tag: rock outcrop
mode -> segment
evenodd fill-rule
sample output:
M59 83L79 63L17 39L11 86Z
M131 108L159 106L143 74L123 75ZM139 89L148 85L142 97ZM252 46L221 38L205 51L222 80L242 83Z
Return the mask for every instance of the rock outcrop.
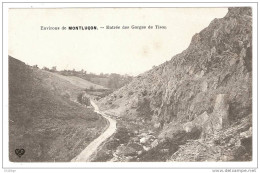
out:
M190 46L183 52L175 56L169 61L138 76L130 83L100 101L102 107L109 109L115 109L118 116L126 116L134 118L138 117L154 123L160 122L161 126L176 119L186 121L191 120L196 116L206 111L210 113L213 111L217 95L222 94L226 94L230 101L229 108L230 119L235 120L243 117L251 113L252 67L252 20L250 8L230 8L228 13L223 19L214 19L209 26L197 34L193 36Z
M252 126L250 116L247 116L239 121L237 124L234 124L224 130L221 130L215 133L215 135L209 137L203 140L201 139L188 141L186 144L180 146L180 148L172 155L168 161L246 161L251 160L252 154L252 128L249 126Z
M209 138L210 135L218 134L237 122L246 117L251 116L252 110L252 13L251 8L245 7L229 8L227 15L223 18L219 19L214 19L207 28L194 35L188 48L181 53L176 55L170 60L134 78L132 82L116 91L108 96L100 100L100 107L121 117L125 117L150 125L161 132L159 137L172 139L176 137L186 138L186 134L194 134L198 138Z

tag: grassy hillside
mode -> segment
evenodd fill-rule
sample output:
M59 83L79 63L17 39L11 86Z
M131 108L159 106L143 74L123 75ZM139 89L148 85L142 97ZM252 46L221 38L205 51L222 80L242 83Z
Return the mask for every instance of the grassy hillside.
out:
M63 79L71 83L72 84L84 89L88 88L89 90L89 88L100 89L106 89L106 88L100 85L95 84L89 81L83 79L79 77L73 76L66 76L55 73L51 73L58 77Z
M102 129L105 125L106 121L91 110L71 101L77 98L78 93L82 92L82 88L76 86L67 80L51 73L27 66L22 62L10 57L9 58L9 150L10 161L17 162L40 162L45 161L49 162L58 161L69 161L78 154L95 138L101 133ZM25 149L25 153L20 159L14 152L16 148L21 148Z
M89 79L91 80L89 81L93 81L91 82L96 83L103 86L108 86L109 82L109 78L101 77L93 77Z
M47 71L54 72L63 76L69 76L67 77L75 76L75 77L83 79L92 83L94 83L94 86L97 85L96 88L97 89L101 89L100 86L102 86L109 89L115 90L120 88L132 81L133 77L128 75L122 75L114 73L109 74L105 74L101 73L101 74L88 73L84 70L82 69L81 71L71 70L67 70L57 71L56 68L52 69L51 69L44 67L43 69ZM93 87L93 84L91 84L92 85Z

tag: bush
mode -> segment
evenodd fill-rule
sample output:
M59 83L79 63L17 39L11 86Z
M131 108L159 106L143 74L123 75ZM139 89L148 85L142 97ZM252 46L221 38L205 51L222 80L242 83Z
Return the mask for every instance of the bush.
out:
M77 101L82 104L83 93L80 93L77 97Z
M109 150L115 150L120 144L118 140L111 140L113 141L109 141L107 144L106 148Z
M133 91L129 91L128 95L130 96L133 95L134 92Z
M123 127L122 127L118 128L118 129L114 137L117 139L119 139L120 144L125 143L127 143L129 141L130 137L128 134L128 129Z

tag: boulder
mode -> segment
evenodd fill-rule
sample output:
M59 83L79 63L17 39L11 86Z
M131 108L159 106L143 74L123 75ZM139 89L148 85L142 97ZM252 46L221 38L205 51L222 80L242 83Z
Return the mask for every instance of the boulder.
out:
M154 140L151 144L151 147L154 148L157 146L158 146L159 142L158 143L158 139Z
M195 127L196 127L194 123L192 122L188 122L184 124L183 123L183 128L186 132L187 133L188 133L192 132Z
M155 137L152 135L149 135L145 136L140 139L140 143L143 144L150 144L153 140L154 142Z
M193 121L194 124L199 127L203 126L207 121L209 118L209 116L206 111L205 112L195 118Z
M146 144L148 142L149 138L148 137L144 137L140 139L140 143L142 144Z
M240 133L240 137L243 138L247 138L252 137L252 127L250 127L249 130L244 132Z
M139 151L138 150L137 154L140 155L143 153L143 150Z
M236 140L233 138L231 138L228 143L228 147L231 147L235 145L236 144Z
M132 140L134 142L139 142L139 138L137 137L133 137Z
M152 147L144 146L143 145L143 149L146 151L149 151L151 148Z

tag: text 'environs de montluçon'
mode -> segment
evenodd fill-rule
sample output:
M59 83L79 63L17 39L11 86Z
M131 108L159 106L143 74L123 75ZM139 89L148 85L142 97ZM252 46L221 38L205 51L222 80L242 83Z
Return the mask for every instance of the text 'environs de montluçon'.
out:
M135 30L144 30L149 29L147 30L156 29L158 30L163 29L167 29L167 26L157 25L140 26L134 25L129 26L129 25L124 26L126 25L121 26L117 25L113 26L108 25L104 26L99 26L101 27L95 26L60 26L40 26L40 30L47 31L54 30L52 31L65 30L87 30L85 31L92 30L126 30L130 29Z

